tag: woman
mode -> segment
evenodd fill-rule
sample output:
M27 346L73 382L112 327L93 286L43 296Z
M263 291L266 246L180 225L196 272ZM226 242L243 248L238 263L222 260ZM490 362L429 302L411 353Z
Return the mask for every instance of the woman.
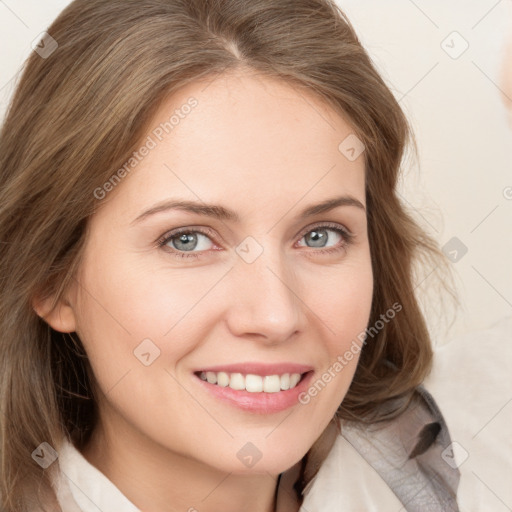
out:
M2 273L1 302L2 505L4 510L234 510L268 511L333 509L342 502L346 510L368 510L369 489L344 485L360 464L372 464L383 500L410 510L456 510L458 471L445 462L451 439L439 409L421 385L431 366L433 348L414 291L414 263L442 258L436 245L405 211L395 191L402 156L411 134L405 117L340 10L329 0L226 1L182 0L77 0L62 12L29 59L6 118L0 138L1 179L0 226ZM329 481L328 467L346 471L345 477Z

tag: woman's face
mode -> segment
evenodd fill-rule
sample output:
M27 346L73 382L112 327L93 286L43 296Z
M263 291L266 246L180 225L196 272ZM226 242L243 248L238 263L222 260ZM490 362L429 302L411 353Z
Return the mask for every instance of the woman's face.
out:
M102 190L108 190L90 224L84 259L68 298L77 332L85 347L103 397L99 403L104 433L111 443L191 459L226 472L280 473L295 464L305 454L330 421L347 391L359 359L353 343L368 324L373 286L365 204L364 154L358 157L350 125L316 98L279 81L239 72L188 86L162 105L143 144L150 149L138 151L121 181ZM170 207L175 202L184 202L182 207ZM333 208L320 207L333 201Z

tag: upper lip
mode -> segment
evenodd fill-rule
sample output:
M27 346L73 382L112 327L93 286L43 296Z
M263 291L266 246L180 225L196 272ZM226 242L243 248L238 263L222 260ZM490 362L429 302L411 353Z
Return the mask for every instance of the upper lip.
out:
M291 374L295 373L302 374L313 370L313 366L301 364L285 362L281 363L275 363L245 362L241 363L225 364L201 368L195 371L198 372L221 372L232 373L251 374L263 376L276 375L282 375L287 373Z

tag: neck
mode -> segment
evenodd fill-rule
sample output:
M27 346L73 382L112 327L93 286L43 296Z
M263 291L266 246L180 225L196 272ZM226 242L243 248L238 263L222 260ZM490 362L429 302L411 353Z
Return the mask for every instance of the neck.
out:
M141 440L140 434L136 436L123 431L123 435L109 435L108 430L99 425L88 443L81 450L84 457L104 474L137 508L154 512L172 512L177 511L204 512L297 512L299 508L293 486L299 474L300 462L279 477L266 472L262 474L243 474L225 473L194 459L165 449L148 439Z

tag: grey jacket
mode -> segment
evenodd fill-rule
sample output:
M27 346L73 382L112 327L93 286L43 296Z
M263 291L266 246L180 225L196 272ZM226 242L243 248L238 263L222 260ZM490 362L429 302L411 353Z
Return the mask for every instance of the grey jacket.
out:
M446 423L434 399L421 385L408 408L397 418L382 424L363 425L355 422L343 422L342 435L379 474L399 499L407 512L459 512L456 497L460 474L454 459L450 436Z

